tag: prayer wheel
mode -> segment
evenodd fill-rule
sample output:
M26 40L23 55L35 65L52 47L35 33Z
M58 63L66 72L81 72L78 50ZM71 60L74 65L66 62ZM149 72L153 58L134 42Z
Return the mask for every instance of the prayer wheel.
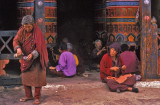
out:
M106 13L105 10L106 6L105 8L105 0L95 0L95 12L94 25L97 38L102 39L105 37L106 33L106 28L105 13Z
M137 11L139 7L139 0L106 0L106 27L107 33L109 37L109 39L114 38L115 40L116 41L122 43L126 42L129 43L137 43L139 40L140 36L140 32L139 27L136 23L135 20Z
M55 44L56 42L57 26L57 13L56 0L44 0L44 3L39 0L38 2L34 0L18 0L17 3L18 8L17 12L18 10L18 16L17 16L19 23L18 21L18 26L22 25L21 24L22 17L26 15L33 15L34 17L38 17L34 15L38 15L34 12L38 11L39 7L38 9L37 5L42 6L40 5L44 5L45 14L44 12L45 18L45 28L44 26L45 33L44 31L45 35L44 34L46 41L47 46L49 44ZM41 15L43 15L42 13Z
M32 15L34 11L34 0L17 0L17 17L18 23L17 24L19 28L21 25L21 21L23 16L28 15Z
M57 27L57 13L56 0L45 0L45 28L46 32L45 30L45 36L47 40L47 43L50 44L55 44L56 42Z

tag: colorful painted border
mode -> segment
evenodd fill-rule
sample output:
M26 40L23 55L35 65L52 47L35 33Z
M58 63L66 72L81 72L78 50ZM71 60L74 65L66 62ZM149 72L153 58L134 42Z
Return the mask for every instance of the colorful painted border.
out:
M117 1L113 2L106 2L106 7L111 6L139 6L139 1Z

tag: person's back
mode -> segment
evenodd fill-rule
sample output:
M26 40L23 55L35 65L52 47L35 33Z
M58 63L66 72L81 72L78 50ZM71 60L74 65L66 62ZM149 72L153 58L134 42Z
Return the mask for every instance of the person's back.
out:
M136 73L138 69L139 61L135 53L131 51L128 51L128 47L127 46L129 45L126 44L124 44L121 46L122 52L120 55L120 57L121 57L123 61L126 66L125 74L126 73Z
M138 64L139 62L137 57L135 53L131 51L126 51L122 53L121 52L120 57L121 57L123 61L126 66L125 74L126 73L136 73L137 72Z
M62 70L65 76L72 76L76 74L76 64L75 59L72 53L68 51L63 52L60 56L59 63L61 66L62 67L64 67L59 69L63 69Z

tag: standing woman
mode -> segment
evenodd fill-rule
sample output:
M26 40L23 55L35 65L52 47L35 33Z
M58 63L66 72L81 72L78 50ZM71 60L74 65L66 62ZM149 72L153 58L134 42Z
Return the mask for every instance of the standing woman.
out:
M20 99L21 102L24 102L30 100L35 99L34 104L40 104L41 88L46 85L46 69L48 61L48 54L45 42L42 31L34 24L34 19L31 15L28 15L24 16L21 23L22 25L17 33L17 34L13 40L13 45L14 49L17 53L17 57L20 56L18 57L22 56L20 61L21 65L21 71L22 83L24 86L25 93L25 97ZM35 87L35 90L34 99L32 95L32 90L31 86Z
M109 53L105 54L102 59L100 63L100 77L103 82L107 83L108 86L111 91L115 91L120 92L129 90L128 91L136 92L136 93L138 92L138 88L135 88L133 87L136 82L136 78L135 75L129 74L124 74L125 72L126 67L123 62L120 56L119 57L120 51L121 49L119 44L118 43L114 43L109 46Z

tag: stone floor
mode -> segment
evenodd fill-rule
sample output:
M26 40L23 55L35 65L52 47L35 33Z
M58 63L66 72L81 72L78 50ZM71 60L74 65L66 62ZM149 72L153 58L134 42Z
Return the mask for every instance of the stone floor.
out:
M91 72L86 72L88 75L88 77L78 76L76 76L72 78L66 78L47 76L47 85L42 88L42 92L41 103L40 105L160 105L160 89L154 84L159 84L159 81L145 82L147 81L139 81L135 86L139 88L140 93L126 92L118 93L114 92L110 92L106 84L102 83L100 80L99 76L99 72L93 71ZM0 105L32 105L33 101L33 100L25 102L19 102L19 98L24 97L24 91L22 86L18 86L16 87L12 87L5 90L2 88L4 87L0 87ZM14 77L18 77L18 75L12 74L9 76ZM148 87L150 86L146 84L154 85L152 87ZM33 91L34 93L34 88Z

